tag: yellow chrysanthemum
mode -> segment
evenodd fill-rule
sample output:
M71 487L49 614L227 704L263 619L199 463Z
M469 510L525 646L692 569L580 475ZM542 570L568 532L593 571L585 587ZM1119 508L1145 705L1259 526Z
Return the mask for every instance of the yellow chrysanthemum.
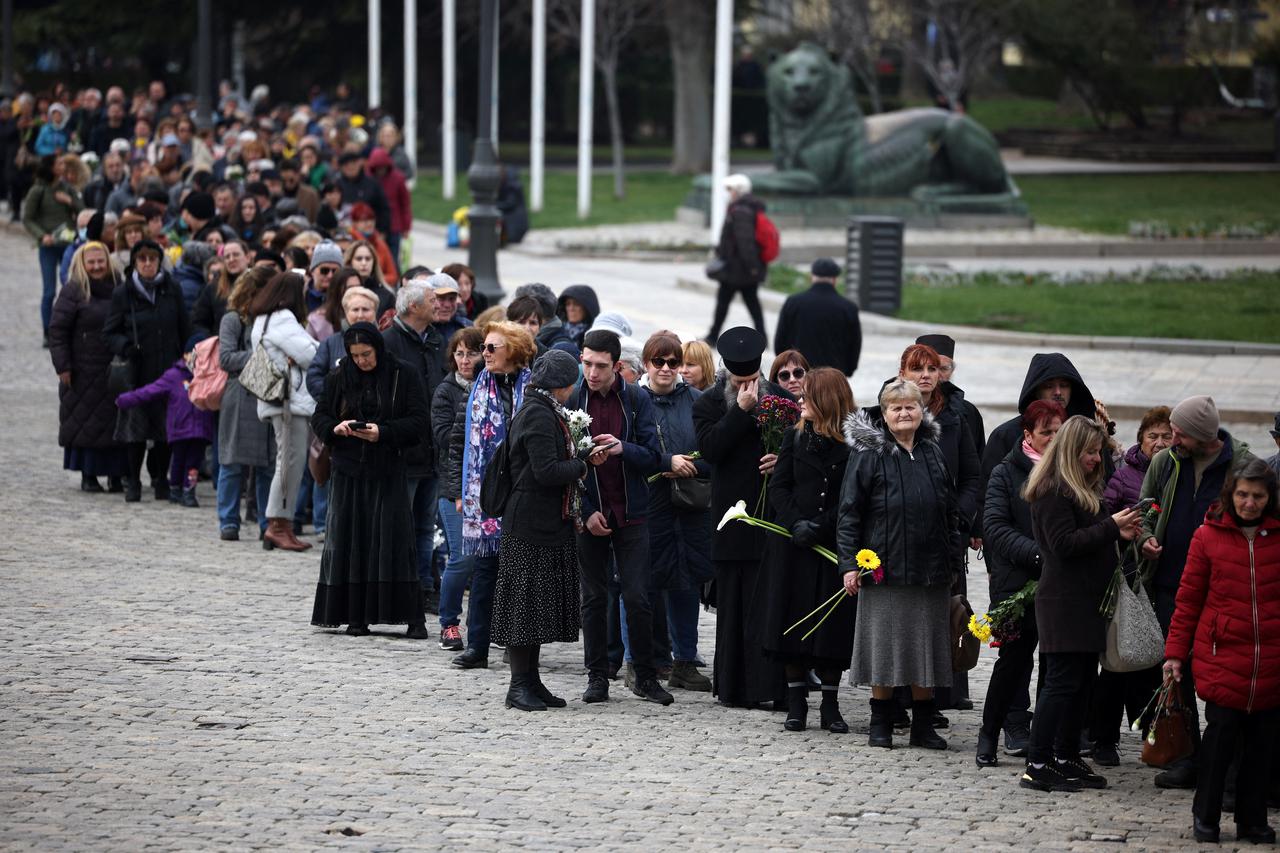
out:
M970 617L968 624L968 629L970 633L984 643L989 641L992 636L992 631L987 621L985 615L981 617L974 615Z
M876 553L869 549L861 549L855 556L856 563L861 569L868 570L873 570L877 568L881 565L881 561Z

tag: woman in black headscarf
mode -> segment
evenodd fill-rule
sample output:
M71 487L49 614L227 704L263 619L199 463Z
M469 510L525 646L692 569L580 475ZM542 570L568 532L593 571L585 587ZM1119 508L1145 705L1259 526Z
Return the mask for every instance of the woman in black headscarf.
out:
M326 536L311 624L331 628L345 623L350 636L367 636L369 624L408 624L408 638L427 638L417 565L413 520L408 498L403 452L429 433L429 406L421 377L385 352L383 337L372 323L359 322L342 333L347 355L327 377L311 421L313 431L331 450L330 496Z

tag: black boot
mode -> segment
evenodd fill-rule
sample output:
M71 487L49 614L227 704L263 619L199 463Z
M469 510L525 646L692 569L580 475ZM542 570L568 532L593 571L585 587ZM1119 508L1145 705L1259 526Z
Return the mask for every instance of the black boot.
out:
M893 718L896 702L892 699L884 700L872 698L870 702L871 712L868 746L892 749L893 743Z
M788 710L787 717L784 723L784 730L794 732L802 731L806 729L808 706L807 700L808 686L806 681L788 682L787 688Z
M820 707L821 728L833 734L845 734L849 732L849 727L840 712L838 698L838 684L822 684L822 699Z
M124 491L123 479L120 477L109 477L107 491L110 493L120 493Z
M506 707L518 709L524 711L545 711L548 707L543 700L538 697L532 688L532 677L528 674L517 674L513 673L505 701Z
M913 700L912 707L912 723L909 743L913 746L919 746L927 749L942 750L947 749L947 742L936 733L932 723L935 708L933 699Z
M154 499L157 501L169 501L174 502L170 486L168 482L162 480L153 483L154 493Z
M82 473L82 480L81 487L82 491L89 493L102 493L103 489L97 478L84 473Z
M534 646L531 653L532 667L530 674L532 681L533 692L550 708L563 708L567 706L567 702L562 698L555 695L541 682L539 662L540 646Z
M989 736L984 729L979 729L975 760L976 766L980 769L990 767L995 767L999 765L997 754L998 744L998 734Z
M125 492L125 502L137 503L141 501L141 483L136 479L129 479Z

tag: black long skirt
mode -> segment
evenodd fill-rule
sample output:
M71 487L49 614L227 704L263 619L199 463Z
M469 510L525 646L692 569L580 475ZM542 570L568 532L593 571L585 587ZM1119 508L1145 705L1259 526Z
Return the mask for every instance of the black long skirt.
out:
M580 581L576 542L571 535L558 545L536 545L504 532L501 539L492 621L492 640L505 646L523 646L559 642L577 642L581 619Z
M781 663L767 659L763 652L765 586L760 561L736 561L716 560L716 643L713 667L713 692L722 704L738 707L755 707L763 703L786 701L786 685Z
M331 476L326 534L311 623L318 626L389 624L415 625L424 623L422 592L418 576L414 524L403 473L376 479L355 478L335 469Z
M807 639L802 638L821 620L826 608L809 618L789 633L784 632L843 588L843 578L835 565L809 548L798 548L787 539L772 537L767 548L763 568L765 575L762 585L766 588L764 648L766 656L783 663L823 669L849 670L853 647L857 601L849 596L841 596L831 613Z

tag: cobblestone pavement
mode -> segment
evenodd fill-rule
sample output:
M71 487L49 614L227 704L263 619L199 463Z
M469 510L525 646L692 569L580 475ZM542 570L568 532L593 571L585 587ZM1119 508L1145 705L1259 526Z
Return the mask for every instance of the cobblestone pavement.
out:
M579 645L553 645L544 655L547 683L573 699L566 710L530 715L502 709L506 669L465 673L450 670L434 641L414 642L387 632L359 640L308 626L319 555L262 552L253 542L220 543L208 485L201 485L199 510L147 502L126 506L118 495L84 495L58 462L55 378L39 339L35 255L22 239L0 233L0 388L4 396L0 513L11 520L0 556L0 582L7 593L0 634L0 843L2 849L143 850L534 848L665 846L684 848L937 849L1099 850L1105 841L1125 841L1131 850L1189 847L1190 794L1156 790L1138 758L1137 736L1125 735L1109 791L1042 796L1018 788L1016 760L982 773L972 763L978 712L954 713L948 753L866 747L867 693L847 686L842 693L853 735L783 734L779 714L720 709L707 695L680 694L670 709L644 704L617 685L610 703L585 707ZM971 678L979 701L993 661L988 651ZM703 618L703 655L711 657L714 618ZM981 573L971 576L976 607L986 598Z

